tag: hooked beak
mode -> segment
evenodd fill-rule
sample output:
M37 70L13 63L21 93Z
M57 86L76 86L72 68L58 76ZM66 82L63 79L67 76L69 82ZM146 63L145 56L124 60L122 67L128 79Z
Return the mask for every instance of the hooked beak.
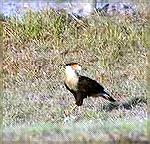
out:
M81 74L81 66L78 65L77 69L76 70L77 73L80 74Z
M81 71L81 67L82 66L78 65L77 70L80 71Z

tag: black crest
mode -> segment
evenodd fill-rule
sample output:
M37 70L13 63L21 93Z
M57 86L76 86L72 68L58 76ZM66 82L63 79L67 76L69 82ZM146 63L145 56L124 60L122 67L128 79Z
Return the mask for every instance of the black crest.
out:
M67 63L65 66L78 65L78 63L74 62L70 63Z

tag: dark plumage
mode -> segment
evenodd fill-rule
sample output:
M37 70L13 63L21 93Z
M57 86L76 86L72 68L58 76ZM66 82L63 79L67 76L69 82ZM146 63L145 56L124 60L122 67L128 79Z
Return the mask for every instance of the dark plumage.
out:
M97 82L96 81L84 76L82 76L78 74L78 70L81 70L81 67L76 63L71 63L66 65L66 74L65 85L68 90L74 95L76 102L76 104L77 106L81 106L83 103L83 99L89 97L101 97L110 101L111 102L115 102L115 101L106 91L105 93L104 87Z

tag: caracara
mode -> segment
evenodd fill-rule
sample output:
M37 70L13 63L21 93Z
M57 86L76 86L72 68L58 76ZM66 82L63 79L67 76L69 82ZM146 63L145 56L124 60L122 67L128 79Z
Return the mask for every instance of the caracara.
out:
M76 102L76 106L81 106L83 103L83 99L89 97L101 97L105 99L110 101L111 102L115 102L116 100L111 97L104 89L104 87L97 82L96 81L84 76L80 75L79 75L78 71L82 70L81 69L81 65L80 67L77 63L68 63L70 64L66 64L65 74L66 72L65 84L66 88L73 94Z

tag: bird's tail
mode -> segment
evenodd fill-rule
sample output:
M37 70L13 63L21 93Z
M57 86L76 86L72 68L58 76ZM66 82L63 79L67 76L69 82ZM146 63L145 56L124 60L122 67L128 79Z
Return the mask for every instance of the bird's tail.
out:
M111 96L110 95L110 94L104 91L102 91L104 92L100 94L102 95L104 99L109 100L111 102L116 102L116 100Z

